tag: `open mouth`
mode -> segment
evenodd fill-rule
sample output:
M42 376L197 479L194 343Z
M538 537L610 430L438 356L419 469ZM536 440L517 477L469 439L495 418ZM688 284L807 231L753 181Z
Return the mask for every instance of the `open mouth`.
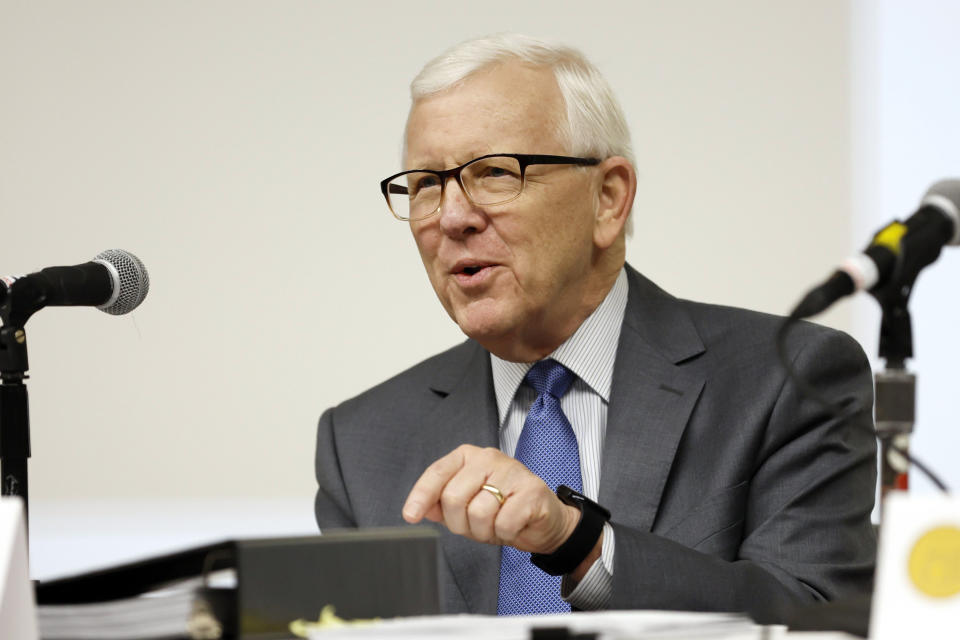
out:
M495 265L491 263L485 263L467 262L453 266L452 273L463 282L468 281L474 281L475 278L481 277Z

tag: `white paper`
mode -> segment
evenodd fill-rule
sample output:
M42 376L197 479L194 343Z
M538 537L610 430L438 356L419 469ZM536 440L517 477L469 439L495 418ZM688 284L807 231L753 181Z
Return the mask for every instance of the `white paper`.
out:
M921 638L925 640L954 639L960 637L960 518L960 497L945 495L926 495L916 496L894 491L885 499L869 637L874 640L902 640L906 638Z
M21 499L14 497L2 497L0 501L0 639L38 640L35 598L32 585L30 581L27 556L23 505Z
M597 633L603 640L624 640L641 637L652 640L684 639L695 640L750 640L771 637L762 635L762 628L745 617L731 614L645 611L610 611L532 616L491 616L467 615L414 617L386 620L372 624L310 630L310 640L441 639L474 640L495 638L499 640L529 640L531 629L545 627L563 627L575 633Z

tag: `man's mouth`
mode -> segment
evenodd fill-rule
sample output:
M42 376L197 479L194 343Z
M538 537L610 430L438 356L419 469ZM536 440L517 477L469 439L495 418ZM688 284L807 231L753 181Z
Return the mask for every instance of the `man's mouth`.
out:
M491 263L472 261L464 261L455 265L451 271L454 276L461 282L476 282L497 265Z

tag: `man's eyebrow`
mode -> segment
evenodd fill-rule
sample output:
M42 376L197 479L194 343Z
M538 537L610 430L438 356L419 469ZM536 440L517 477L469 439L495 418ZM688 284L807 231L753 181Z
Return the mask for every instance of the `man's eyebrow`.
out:
M443 162L431 162L419 162L410 164L407 170L422 170L420 169L439 171L447 168ZM455 167L460 165L451 165Z
M441 171L460 166L477 158L492 154L507 153L502 151L483 150L481 151L461 154L457 154L454 158L452 164L447 164L444 160L436 161L419 159L415 162L409 164L404 170L416 170L421 169L437 171Z

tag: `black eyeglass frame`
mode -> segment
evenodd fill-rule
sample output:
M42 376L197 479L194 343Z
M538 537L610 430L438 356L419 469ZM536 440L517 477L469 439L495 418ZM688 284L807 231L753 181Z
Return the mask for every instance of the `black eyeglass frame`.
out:
M531 165L560 165L565 164L581 166L594 166L603 161L595 158L537 154L524 154L496 153L477 157L460 166L445 170L418 169L399 172L381 181L381 191L393 216L400 221L408 221L412 219L402 217L395 212L390 204L390 199L388 191L391 182L399 177L413 173L427 173L439 176L441 188L440 200L436 209L432 212L414 220L419 221L433 216L440 210L447 181L451 177L455 178L461 190L468 199L478 206L492 206L511 202L521 195L525 186L525 176L526 168ZM508 157L517 160L520 167L521 184L518 193L510 198L494 203L479 204L474 202L461 181L461 172L467 167L479 161L495 157Z

